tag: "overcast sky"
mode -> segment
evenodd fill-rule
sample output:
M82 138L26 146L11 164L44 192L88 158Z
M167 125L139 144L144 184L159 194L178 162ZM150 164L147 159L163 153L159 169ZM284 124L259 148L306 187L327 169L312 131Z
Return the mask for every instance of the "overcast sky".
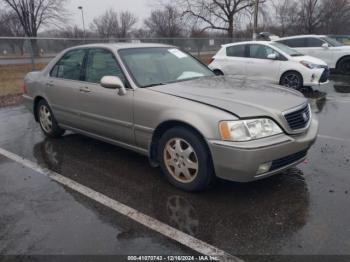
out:
M70 0L70 1L67 7L68 11L72 14L71 23L82 27L82 23L81 12L76 8L83 5L85 18L86 27L88 28L93 19L98 16L102 14L107 10L112 8L117 11L122 11L126 10L136 14L139 20L139 23L143 21L144 18L148 17L150 12L157 2L157 0Z

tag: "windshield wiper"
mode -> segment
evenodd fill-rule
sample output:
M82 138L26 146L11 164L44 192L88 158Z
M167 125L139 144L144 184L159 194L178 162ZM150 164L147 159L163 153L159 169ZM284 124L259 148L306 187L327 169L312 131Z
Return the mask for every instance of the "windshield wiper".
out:
M305 55L303 54L291 54L290 56L294 57L303 56Z
M165 85L165 83L155 83L157 84L152 84L144 86L142 87L145 88L157 86Z

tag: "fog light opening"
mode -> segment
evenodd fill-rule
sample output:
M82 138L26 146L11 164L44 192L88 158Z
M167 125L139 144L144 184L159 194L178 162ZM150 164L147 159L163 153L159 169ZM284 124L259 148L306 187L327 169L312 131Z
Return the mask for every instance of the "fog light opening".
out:
M311 78L311 82L314 82L316 77L315 74L312 74Z
M261 164L258 169L257 174L257 175L261 175L270 171L272 164L272 162L268 162L268 163Z

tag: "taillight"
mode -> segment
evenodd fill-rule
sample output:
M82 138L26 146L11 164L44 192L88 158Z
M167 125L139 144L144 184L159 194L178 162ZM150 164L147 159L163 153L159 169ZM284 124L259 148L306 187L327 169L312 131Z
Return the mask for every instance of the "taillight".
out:
M22 87L23 94L27 94L28 92L28 91L27 87L24 83Z
M212 58L211 59L209 62L210 65L213 61L214 63L214 60L216 59Z

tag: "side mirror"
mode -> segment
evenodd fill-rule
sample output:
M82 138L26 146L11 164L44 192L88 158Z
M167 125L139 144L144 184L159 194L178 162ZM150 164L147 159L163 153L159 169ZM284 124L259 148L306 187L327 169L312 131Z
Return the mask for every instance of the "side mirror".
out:
M125 95L126 93L125 85L124 84L119 77L113 76L104 76L101 80L101 86L107 89L117 89L119 90L118 94L121 95Z
M323 45L322 43L322 47L326 49L330 48L329 47L329 44L328 43L324 43Z
M269 59L272 60L277 60L278 57L277 54L273 53L274 54L270 54L266 57Z

